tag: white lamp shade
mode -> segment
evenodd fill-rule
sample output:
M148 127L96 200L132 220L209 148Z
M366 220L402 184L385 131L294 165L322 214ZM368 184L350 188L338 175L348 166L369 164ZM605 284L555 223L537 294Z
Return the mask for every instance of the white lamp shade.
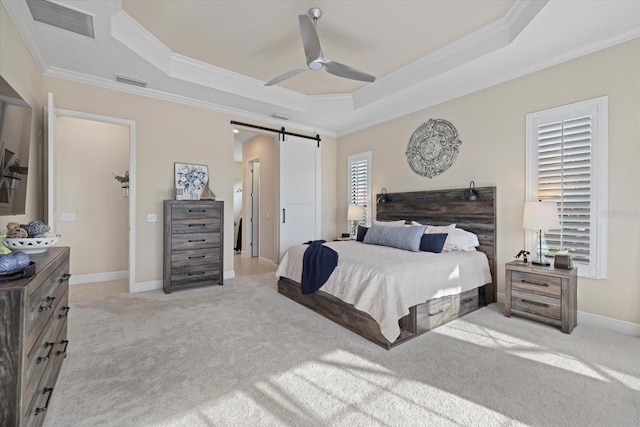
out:
M359 205L349 205L348 210L347 219L350 220L357 220L359 221L363 220L364 214L364 207Z
M542 230L559 229L560 227L557 207L557 203L552 201L541 201L539 202L525 202L523 216L523 228L527 229Z

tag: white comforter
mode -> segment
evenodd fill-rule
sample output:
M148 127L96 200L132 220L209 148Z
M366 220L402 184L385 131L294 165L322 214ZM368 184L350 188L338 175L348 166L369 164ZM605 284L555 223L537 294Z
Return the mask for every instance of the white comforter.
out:
M390 342L394 342L400 334L398 320L409 313L409 308L431 299L463 292L492 282L487 258L484 253L477 251L459 251L436 254L428 252L414 252L381 246L363 244L355 241L326 242L325 245L339 253L338 265L321 290L353 305L358 309L371 315L379 324L382 335ZM285 277L301 283L304 252L309 245L297 245L287 250L276 272L276 278Z

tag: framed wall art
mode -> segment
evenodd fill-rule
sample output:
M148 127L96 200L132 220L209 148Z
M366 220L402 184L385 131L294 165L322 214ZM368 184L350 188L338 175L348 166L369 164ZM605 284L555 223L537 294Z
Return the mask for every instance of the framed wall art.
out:
M209 177L208 172L208 167L205 165L189 164L176 162L174 165L175 173L175 196L176 200L200 200L203 192L207 186Z

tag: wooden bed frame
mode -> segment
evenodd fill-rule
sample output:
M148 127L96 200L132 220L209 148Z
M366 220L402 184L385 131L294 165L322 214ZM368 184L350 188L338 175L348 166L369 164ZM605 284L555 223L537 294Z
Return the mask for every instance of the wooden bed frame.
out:
M399 320L401 334L392 344L381 333L377 322L369 315L344 302L339 299L320 290L311 295L302 295L299 283L284 277L278 281L278 292L388 350L442 324L460 317L480 307L497 301L496 263L496 187L480 187L475 189L478 194L477 200L470 201L464 198L466 189L456 189L397 193L386 193L386 203L377 202L377 219L382 221L403 220L414 221L431 225L447 225L453 223L458 227L474 233L478 236L480 245L477 249L485 253L488 259L493 282L461 294L435 299L410 307L410 313ZM380 194L375 198L380 201Z

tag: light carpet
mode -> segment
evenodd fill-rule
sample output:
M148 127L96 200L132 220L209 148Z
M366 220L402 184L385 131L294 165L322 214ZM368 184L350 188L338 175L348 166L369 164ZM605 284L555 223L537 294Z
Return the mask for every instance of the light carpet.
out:
M160 291L121 295L90 302L72 304L69 316L69 349L45 419L45 426L450 426L640 426L640 340L580 324L569 336L550 326L515 317L503 317L499 304L485 307L389 351L383 349L277 293L273 273L229 280L225 285L177 292L167 295Z

